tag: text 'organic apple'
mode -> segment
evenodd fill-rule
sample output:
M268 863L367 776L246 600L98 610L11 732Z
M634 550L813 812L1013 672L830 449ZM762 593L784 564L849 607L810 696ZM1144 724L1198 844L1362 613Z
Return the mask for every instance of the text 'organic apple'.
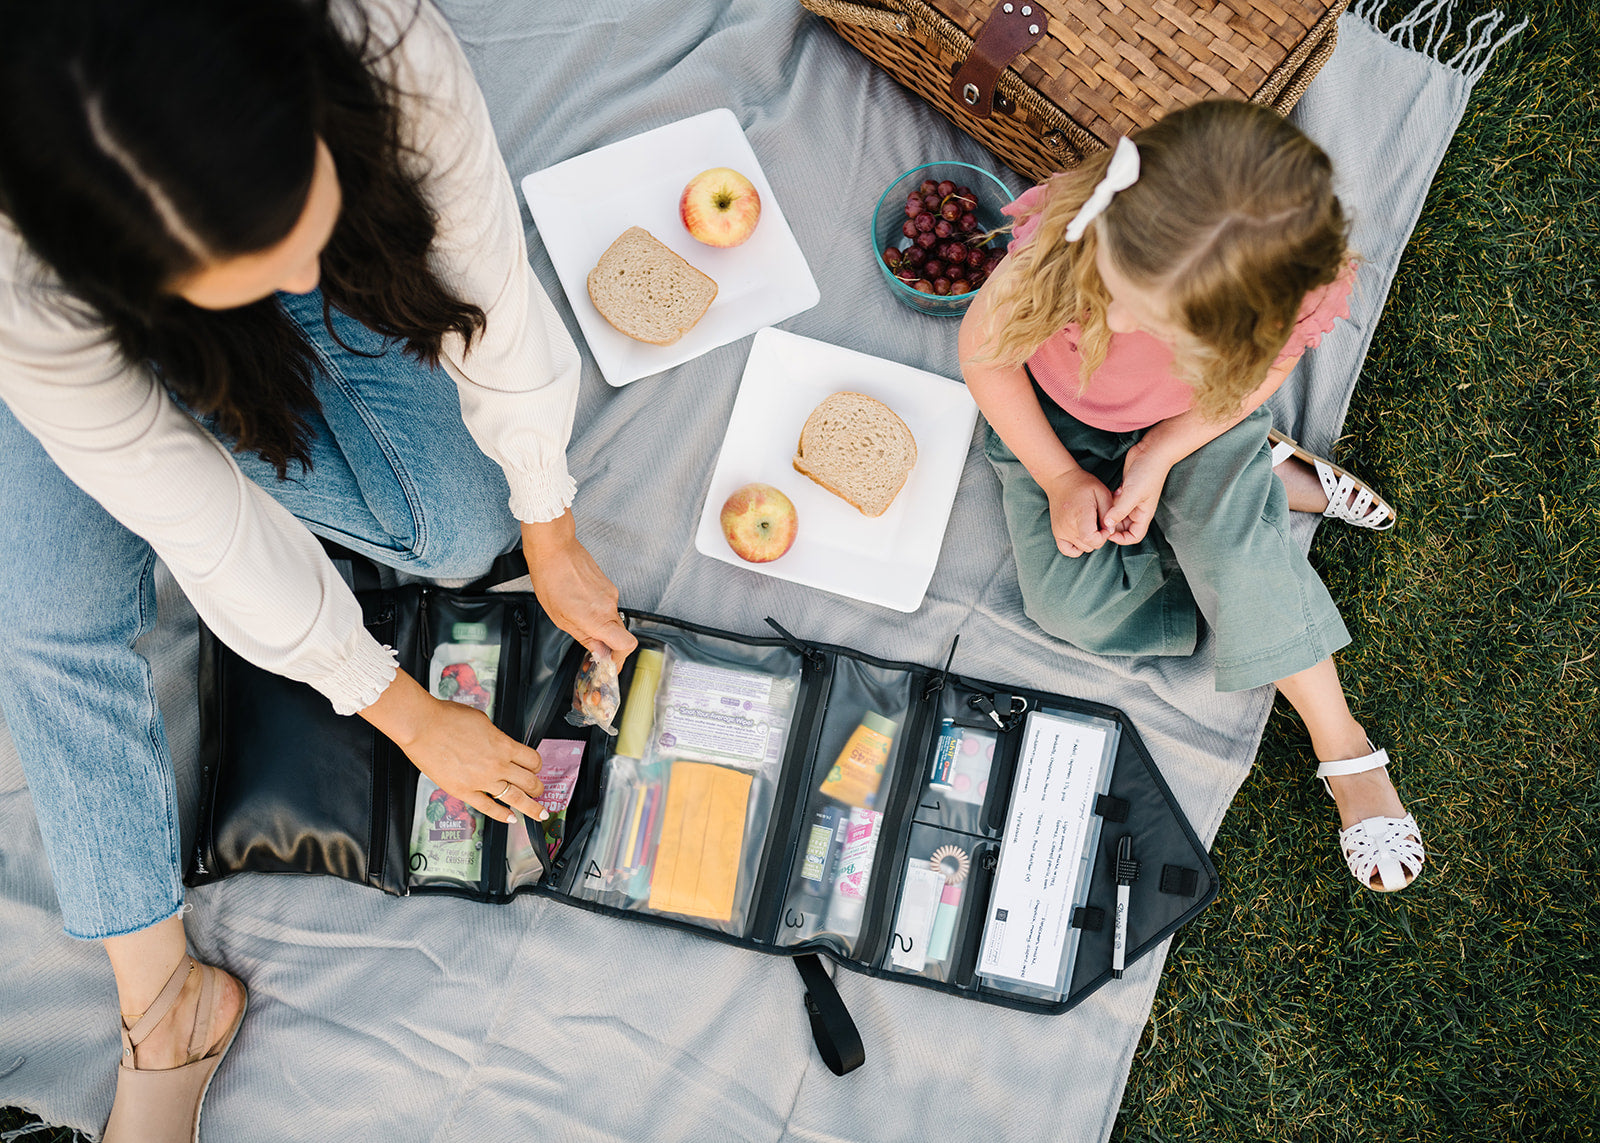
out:
M755 187L745 176L730 168L720 167L700 172L685 186L680 199L680 217L690 235L704 244L724 248L740 245L748 239L756 228L761 208L760 197Z
M757 563L775 560L787 552L795 540L798 524L797 512L791 500L780 490L770 485L755 482L741 487L728 498L721 511L720 524L724 535L734 553L747 562Z

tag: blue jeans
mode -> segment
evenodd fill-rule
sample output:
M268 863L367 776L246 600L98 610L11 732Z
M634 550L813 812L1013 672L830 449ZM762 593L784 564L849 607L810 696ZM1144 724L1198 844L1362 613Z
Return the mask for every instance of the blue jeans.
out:
M173 769L149 665L133 644L155 621L152 550L65 477L31 434L0 404L0 658L0 706L19 752L44 839L68 935L96 940L138 931L175 915L182 905L180 834ZM322 326L320 294L280 297L285 309L308 333L322 363L310 472L291 466L288 481L255 456L238 456L241 468L316 533L411 574L434 578L475 578L518 540L519 528L508 507L509 489L500 468L481 453L462 423L457 389L447 373L420 365L353 320L336 312L334 324L346 346L382 356L367 358L342 350Z

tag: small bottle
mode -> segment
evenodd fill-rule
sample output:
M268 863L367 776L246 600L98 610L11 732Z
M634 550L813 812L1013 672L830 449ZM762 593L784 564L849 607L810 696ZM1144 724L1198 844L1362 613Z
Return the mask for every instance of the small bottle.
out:
M874 804L897 729L897 723L869 710L865 714L818 789L821 794L855 806L869 807Z
M838 805L826 804L816 812L807 837L800 872L800 889L811 896L824 897L830 893L839 854L844 842L847 814Z

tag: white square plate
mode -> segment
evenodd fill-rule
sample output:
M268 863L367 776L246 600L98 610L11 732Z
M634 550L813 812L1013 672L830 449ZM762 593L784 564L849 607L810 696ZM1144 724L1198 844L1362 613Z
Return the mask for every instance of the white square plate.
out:
M703 554L746 569L905 612L918 609L935 568L956 490L966 461L978 411L964 384L895 362L769 328L756 333L696 533L696 548ZM915 437L919 457L905 485L883 516L870 518L794 469L792 461L804 422L819 403L834 392L855 391L880 400L900 416ZM795 544L780 559L759 565L741 560L730 548L719 525L722 505L733 492L747 483L770 483L795 503L799 525Z
M672 367L813 307L820 299L818 287L750 145L731 109L713 110L594 150L525 176L521 185L533 218L592 353L608 383L617 387ZM719 290L705 316L674 345L656 346L629 339L609 324L592 304L586 285L589 273L612 242L625 230L637 224L715 281ZM740 171L755 185L761 201L760 221L750 238L740 246L718 250L689 236L679 216L680 196L688 181L703 170L724 166Z

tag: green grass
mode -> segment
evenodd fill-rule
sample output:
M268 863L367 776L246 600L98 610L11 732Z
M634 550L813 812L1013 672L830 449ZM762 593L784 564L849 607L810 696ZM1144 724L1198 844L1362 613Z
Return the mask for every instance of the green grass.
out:
M1224 822L1213 851L1224 881L1222 899L1177 938L1126 1091L1113 1140L1583 1140L1600 1138L1600 799L1595 778L1600 742L1600 178L1600 4L1510 2L1512 18L1533 17L1479 83L1404 257L1348 418L1338 456L1384 491L1403 516L1396 531L1374 536L1336 525L1321 530L1311 555L1345 614L1355 643L1338 658L1358 715L1397 759L1397 784L1425 829L1431 859L1420 882L1396 897L1361 891L1336 854L1334 811L1311 777L1304 728L1280 700L1254 771Z
M1403 515L1396 531L1374 536L1336 525L1322 530L1312 552L1355 637L1339 660L1359 716L1396 757L1398 784L1426 831L1431 860L1419 883L1396 897L1360 891L1336 856L1334 811L1312 780L1305 732L1281 702L1256 765L1215 842L1224 896L1176 939L1112 1136L1120 1143L1259 1140L1554 1141L1600 1139L1600 800L1595 775L1600 749L1600 206L1600 3L1578 0L1539 6L1508 0L1513 18L1534 18L1480 81L1403 260L1346 425L1338 457L1382 489ZM48 1129L22 1136L22 1143L71 1143L73 1133ZM0 1109L0 1133L28 1122L18 1111Z

